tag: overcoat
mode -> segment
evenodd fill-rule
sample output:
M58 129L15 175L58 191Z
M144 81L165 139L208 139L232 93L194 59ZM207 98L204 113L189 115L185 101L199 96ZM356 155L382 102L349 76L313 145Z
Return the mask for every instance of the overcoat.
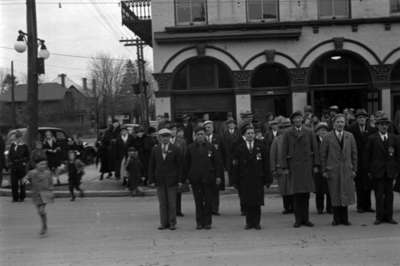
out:
M271 184L271 180L269 172L269 167L268 156L265 149L265 145L261 141L255 140L252 152L249 150L245 141L240 142L238 150L237 162L234 167L235 175L238 178L237 183L241 192L241 198L245 206L259 206L264 205L264 185Z
M278 135L273 141L271 145L270 152L270 166L272 177L276 178L279 186L280 194L284 196L293 194L293 189L292 178L288 175L282 172L283 161L284 159L283 156L282 148L283 142L283 135Z
M219 186L219 190L225 190L225 180L224 175L225 159L226 159L224 147L222 137L220 137L220 135L213 133L211 143L209 144L212 144L214 146L216 153L219 153L219 158L222 164L220 168L219 166L219 173L216 174L221 178L221 182Z
M321 166L322 172L327 174L327 180L332 206L347 206L355 203L355 196L354 175L357 171L357 147L356 142L352 134L346 131L343 132L343 143L342 148L334 131L332 131L322 140L321 153Z
M289 170L289 174L292 181L292 190L294 194L299 193L305 193L314 192L313 167L315 166L319 166L319 155L315 135L311 130L304 127L303 126L299 133L294 127L283 134L282 152L284 159L282 168Z

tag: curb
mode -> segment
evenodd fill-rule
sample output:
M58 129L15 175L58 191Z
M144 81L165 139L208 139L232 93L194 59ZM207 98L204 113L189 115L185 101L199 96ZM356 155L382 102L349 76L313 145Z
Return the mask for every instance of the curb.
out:
M132 197L129 191L125 190L111 190L93 191L85 190L85 197ZM70 194L69 191L63 190L64 191L56 190L54 192L56 198L69 198ZM144 194L140 196L132 196L135 197L147 197L156 195L156 189L148 189L143 192ZM229 187L224 190L225 191L220 191L220 195L226 195L237 194L237 190ZM275 194L279 193L278 186L273 184L264 194ZM11 197L11 190L3 188L0 191L0 197ZM31 193L30 190L26 192L27 197L30 197ZM183 194L191 193L187 192Z

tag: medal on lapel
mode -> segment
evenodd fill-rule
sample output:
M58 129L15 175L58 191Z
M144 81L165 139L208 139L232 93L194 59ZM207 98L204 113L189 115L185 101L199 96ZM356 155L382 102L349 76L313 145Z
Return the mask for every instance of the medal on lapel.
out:
M393 146L389 146L388 148L388 152L390 157L393 157L394 155L395 150Z

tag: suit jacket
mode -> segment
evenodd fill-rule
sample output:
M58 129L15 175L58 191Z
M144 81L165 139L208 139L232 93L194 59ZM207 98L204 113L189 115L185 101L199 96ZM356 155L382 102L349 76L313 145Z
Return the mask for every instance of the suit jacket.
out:
M372 179L380 179L385 177L386 174L388 178L397 178L399 174L400 170L400 148L399 141L395 135L388 133L387 145L384 143L381 138L378 132L370 136L369 136L367 144L364 155L364 162L363 164L371 175Z
M148 175L150 183L154 183L158 186L164 185L171 186L176 186L180 182L182 182L182 172L183 158L181 153L177 147L171 144L168 145L168 149L167 154L165 159L163 158L162 149L162 145L160 144L153 147L150 157L148 168Z
M202 183L209 184L216 184L216 178L224 178L220 175L222 171L222 165L220 157L220 153L216 150L214 146L207 142L203 143L194 142L188 146L188 150L185 157L185 167L184 174L185 178L190 180L191 184L198 184Z
M217 134L213 133L212 138L211 144L214 146L216 153L219 153L219 158L221 162L222 166L218 168L220 172L219 171L218 175L221 179L221 184L219 185L219 189L222 190L226 189L225 188L225 185L224 170L226 163L225 164L226 158L226 154L223 143L223 140L221 136Z
M276 137L280 135L281 134L278 130L277 133L277 134L274 138L272 130L269 130L265 135L265 141L269 148L270 146L271 148L272 143Z
M223 143L225 155L225 167L228 171L232 169L232 161L234 152L235 144L238 140L240 137L240 133L239 135L238 129L235 129L232 135L229 131L229 130L224 131L223 136Z
M261 141L255 140L252 152L249 151L246 141L241 142L237 149L238 149L237 163L235 165L234 170L235 174L234 175L237 180L235 183L237 184L241 192L241 198L246 206L258 206L264 204L264 191L263 186L272 182L270 173L269 172L269 157L266 151L265 146Z
M117 139L116 148L117 155L118 159L122 160L122 159L127 157L128 155L128 150L129 148L134 146L134 138L132 135L128 134L128 137L126 142L124 142L121 136Z
M20 144L16 149L16 144L14 143L10 145L9 152L9 162L11 166L11 168L25 168L30 159L30 155L28 146L25 144Z
M356 122L349 126L347 130L351 133L352 133L355 139L357 147L357 152L359 156L363 156L368 141L368 137L373 134L377 132L377 129L371 127L367 124L363 133L361 132L359 124ZM358 160L357 171L361 174L363 162L361 158Z

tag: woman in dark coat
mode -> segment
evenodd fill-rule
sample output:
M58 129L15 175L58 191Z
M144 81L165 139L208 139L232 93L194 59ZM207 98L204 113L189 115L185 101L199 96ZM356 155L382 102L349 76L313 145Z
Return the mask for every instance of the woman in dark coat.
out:
M255 139L255 134L253 126L250 123L245 125L240 129L245 141L239 143L237 160L234 167L237 184L241 190L246 216L246 224L245 229L249 229L253 228L257 230L261 229L260 223L261 213L261 206L264 205L264 185L268 187L272 183L268 168L269 162L268 155L266 151L264 143Z
M118 160L117 155L117 140L120 136L120 125L117 120L113 120L113 122L105 132L102 141L102 155L105 157L102 157L102 166L100 171L102 174L100 178L101 180L103 174L107 172L108 174L107 178L111 178L113 172L116 168L115 166ZM117 178L120 175L115 174Z

